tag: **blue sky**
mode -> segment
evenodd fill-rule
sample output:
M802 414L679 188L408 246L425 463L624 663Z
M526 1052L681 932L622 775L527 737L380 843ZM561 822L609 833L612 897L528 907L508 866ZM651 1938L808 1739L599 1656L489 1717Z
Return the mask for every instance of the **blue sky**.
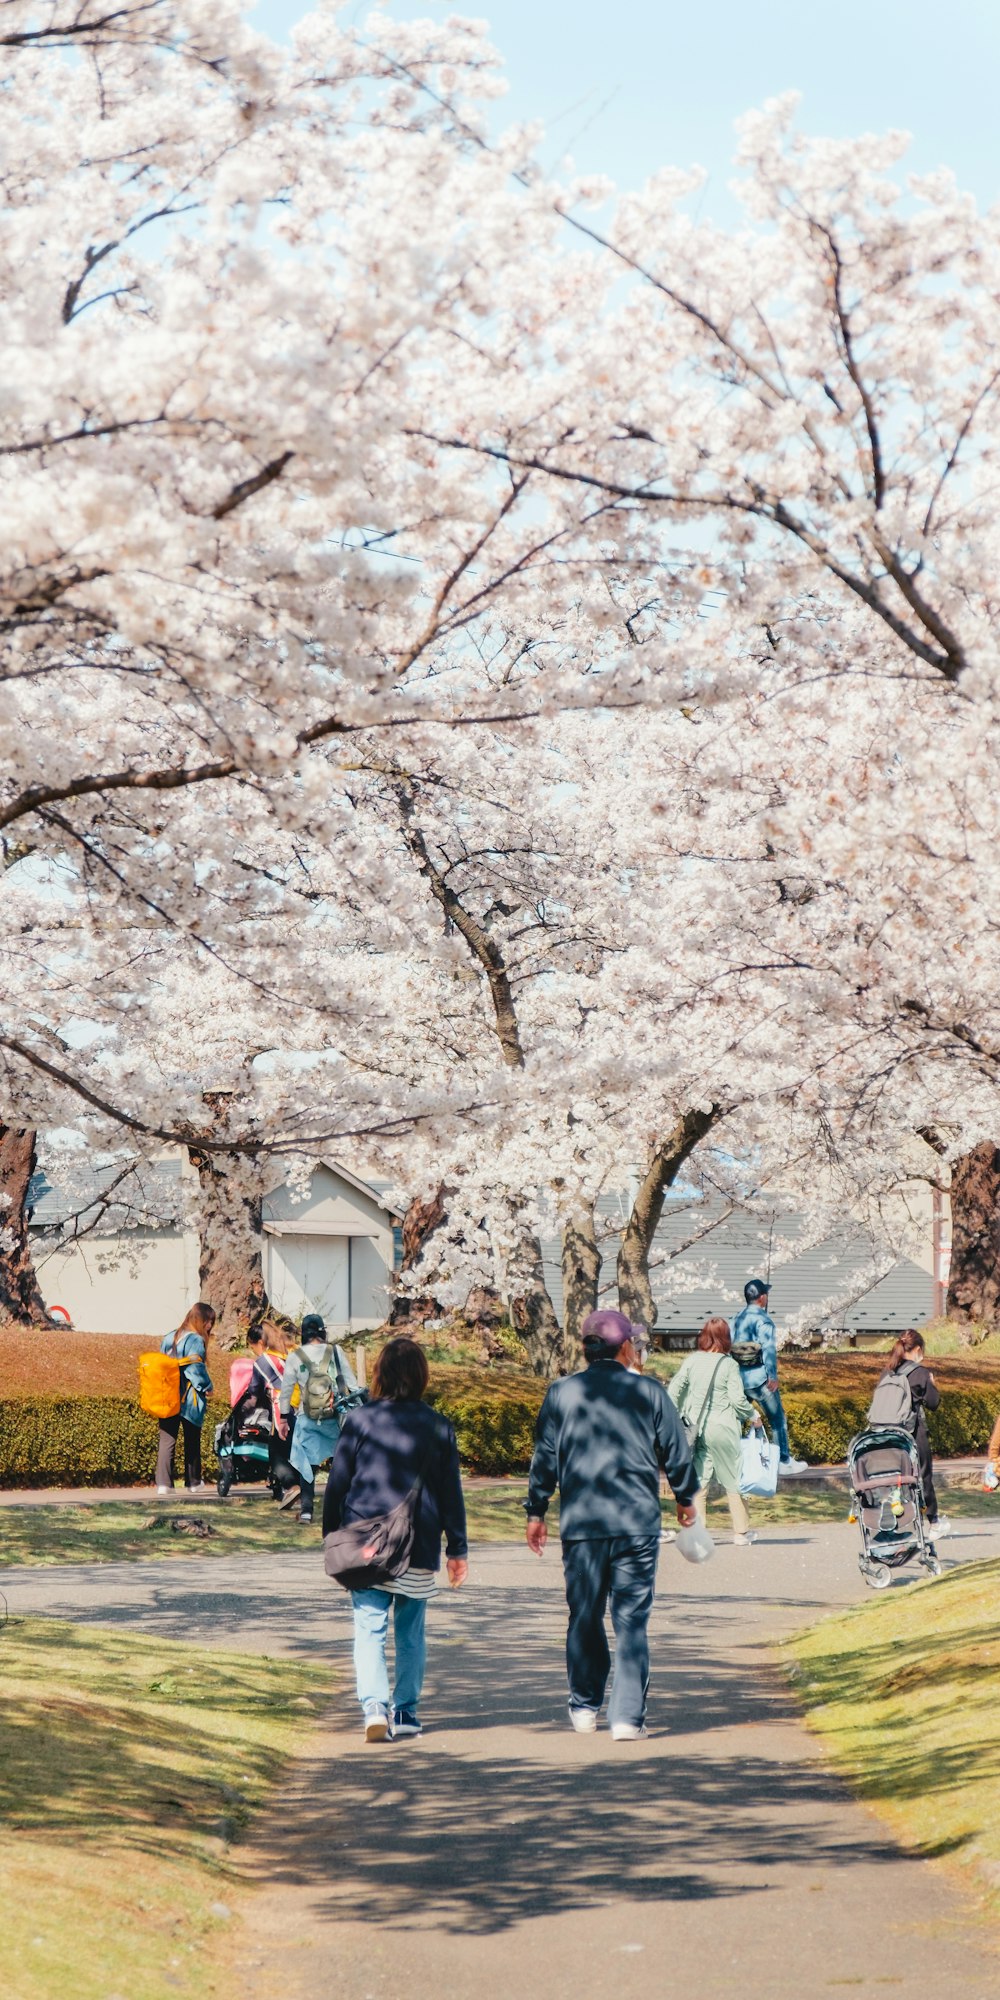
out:
M710 174L704 212L729 221L733 120L744 110L790 88L803 92L800 122L807 132L837 136L901 126L915 136L909 163L918 171L949 164L984 206L999 198L1000 0L839 0L832 6L809 0L592 0L458 0L395 0L400 15L442 18L453 12L485 17L506 60L510 85L504 116L543 121L549 134L543 156L551 166L568 150L582 170L606 172L622 186L634 186L662 165L702 165ZM278 36L308 8L303 0L260 0L253 18ZM363 22L369 0L360 0L347 13Z

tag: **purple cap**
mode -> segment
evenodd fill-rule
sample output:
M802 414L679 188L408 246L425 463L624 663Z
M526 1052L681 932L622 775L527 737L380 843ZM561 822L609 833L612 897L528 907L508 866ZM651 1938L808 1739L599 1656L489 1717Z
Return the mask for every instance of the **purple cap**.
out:
M619 1348L634 1337L634 1330L631 1322L624 1314L612 1309L600 1309L587 1315L582 1324L581 1333L583 1339L599 1339L608 1347Z

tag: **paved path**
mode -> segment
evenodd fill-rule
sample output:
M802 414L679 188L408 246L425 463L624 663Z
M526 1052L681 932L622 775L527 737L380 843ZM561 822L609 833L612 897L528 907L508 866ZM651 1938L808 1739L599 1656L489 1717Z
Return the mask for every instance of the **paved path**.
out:
M872 1815L850 1800L797 1720L767 1643L832 1608L862 1599L854 1532L835 1526L772 1528L755 1549L720 1547L711 1565L693 1570L666 1549L654 1622L654 1680L648 1741L632 1746L575 1737L566 1726L562 1674L563 1607L557 1550L540 1564L522 1548L476 1551L471 1585L432 1606L426 1737L415 1745L365 1747L350 1690L348 1603L317 1575L316 1555L246 1559L0 1572L12 1613L36 1611L303 1657L335 1657L344 1667L344 1696L257 1837L251 1860L266 1888L240 1950L239 1991L255 2000L661 2000L804 2000L850 1992L861 2000L993 2000L1000 1968L987 1934L933 1864L900 1856ZM966 1522L947 1548L948 1562L1000 1553L1000 1526Z

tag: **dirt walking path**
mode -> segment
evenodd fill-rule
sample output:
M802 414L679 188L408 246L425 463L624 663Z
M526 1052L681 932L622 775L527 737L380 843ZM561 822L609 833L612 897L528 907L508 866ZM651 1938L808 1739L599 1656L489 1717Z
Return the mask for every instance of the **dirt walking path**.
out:
M0 1578L12 1612L45 1612L230 1646L339 1660L344 1680L332 1727L314 1739L254 1842L250 1859L262 1889L240 1920L239 1987L246 2000L578 2000L811 2000L815 1994L877 2000L993 2000L1000 1970L994 1937L935 1864L901 1855L873 1816L851 1800L802 1726L768 1646L777 1637L862 1596L853 1531L833 1526L773 1529L751 1550L720 1546L711 1565L694 1571L665 1549L654 1621L650 1737L634 1746L575 1736L566 1725L562 1655L564 1612L557 1548L540 1564L523 1548L476 1550L470 1587L431 1606L425 1737L418 1743L367 1747L361 1740L350 1677L349 1603L324 1583L314 1556L198 1560L175 1565L5 1571ZM948 1561L1000 1554L1000 1528L965 1522L947 1550Z

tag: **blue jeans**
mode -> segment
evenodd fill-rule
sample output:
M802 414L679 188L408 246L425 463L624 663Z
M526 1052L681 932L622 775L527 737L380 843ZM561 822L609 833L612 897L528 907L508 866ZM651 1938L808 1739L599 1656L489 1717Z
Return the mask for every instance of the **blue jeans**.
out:
M780 1462L787 1462L791 1456L786 1419L779 1389L772 1390L764 1386L750 1391L753 1400L757 1402L767 1419L772 1432L773 1441L778 1443Z
M362 1707L373 1701L389 1708L389 1683L386 1656L390 1605L394 1605L395 1677L392 1707L417 1711L422 1689L426 1659L425 1621L427 1600L403 1597L377 1588L352 1591L355 1633L354 1656L358 1697Z
M604 1620L609 1601L616 1645L615 1672L608 1712L608 1722L643 1725L649 1681L648 1622L653 1602L659 1536L637 1541L627 1537L563 1542L562 1550L569 1614L566 1651L570 1707L601 1708L610 1666L610 1654Z

